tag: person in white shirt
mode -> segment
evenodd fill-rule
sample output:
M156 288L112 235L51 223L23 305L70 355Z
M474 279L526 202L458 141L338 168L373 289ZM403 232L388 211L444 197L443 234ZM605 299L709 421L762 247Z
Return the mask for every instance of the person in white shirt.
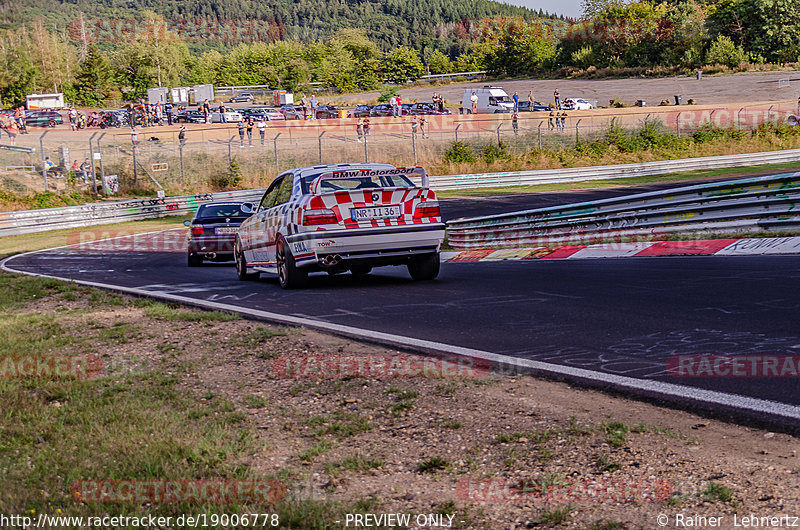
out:
M260 138L260 142L263 147L265 138L265 133L267 126L266 122L263 116L260 116L256 124L259 132Z

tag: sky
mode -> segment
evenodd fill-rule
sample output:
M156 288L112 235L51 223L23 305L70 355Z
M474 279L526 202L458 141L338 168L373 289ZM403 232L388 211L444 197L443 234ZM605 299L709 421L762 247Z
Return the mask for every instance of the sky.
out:
M561 14L571 17L579 17L581 14L581 0L498 0L505 3L529 8L537 10L542 9L550 13Z

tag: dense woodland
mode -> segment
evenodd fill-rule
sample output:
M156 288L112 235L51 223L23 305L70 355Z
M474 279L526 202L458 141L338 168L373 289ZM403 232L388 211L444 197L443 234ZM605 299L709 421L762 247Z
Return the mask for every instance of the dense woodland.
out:
M217 85L267 85L294 90L314 81L344 91L377 89L383 83L407 83L427 73L485 70L496 76L528 76L589 74L604 69L611 74L672 75L706 65L743 70L761 65L797 63L800 58L800 0L673 0L625 3L621 0L584 0L584 19L569 20L485 0L429 1L411 0L259 2L244 0L176 0L67 2L54 9L44 0L6 0L0 7L0 91L3 106L22 103L27 92L63 91L69 101L89 105L100 104L103 99L140 98L149 87L213 83Z

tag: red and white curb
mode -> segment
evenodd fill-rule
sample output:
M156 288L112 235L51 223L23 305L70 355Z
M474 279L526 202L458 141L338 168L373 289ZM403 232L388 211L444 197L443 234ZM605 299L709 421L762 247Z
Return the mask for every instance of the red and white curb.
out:
M448 262L493 261L547 259L577 259L701 255L725 255L729 256L754 255L800 254L800 237L777 237L770 238L717 239L684 241L662 241L603 243L587 245L570 245L551 247L537 247L498 249L478 249L462 251L442 251L442 260Z

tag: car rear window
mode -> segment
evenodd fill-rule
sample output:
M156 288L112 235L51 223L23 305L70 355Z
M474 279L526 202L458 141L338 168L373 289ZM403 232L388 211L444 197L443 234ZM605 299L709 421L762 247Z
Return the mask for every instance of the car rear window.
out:
M321 191L325 192L328 191L349 190L391 187L414 187L412 181L405 175L401 174L397 175L365 176L324 179L321 185ZM307 194L312 183L321 174L317 174L307 175L302 178L302 188L303 194Z
M225 218L232 218L241 217L246 218L250 215L242 211L240 205L210 205L206 206L201 206L198 210L196 217L198 219Z

